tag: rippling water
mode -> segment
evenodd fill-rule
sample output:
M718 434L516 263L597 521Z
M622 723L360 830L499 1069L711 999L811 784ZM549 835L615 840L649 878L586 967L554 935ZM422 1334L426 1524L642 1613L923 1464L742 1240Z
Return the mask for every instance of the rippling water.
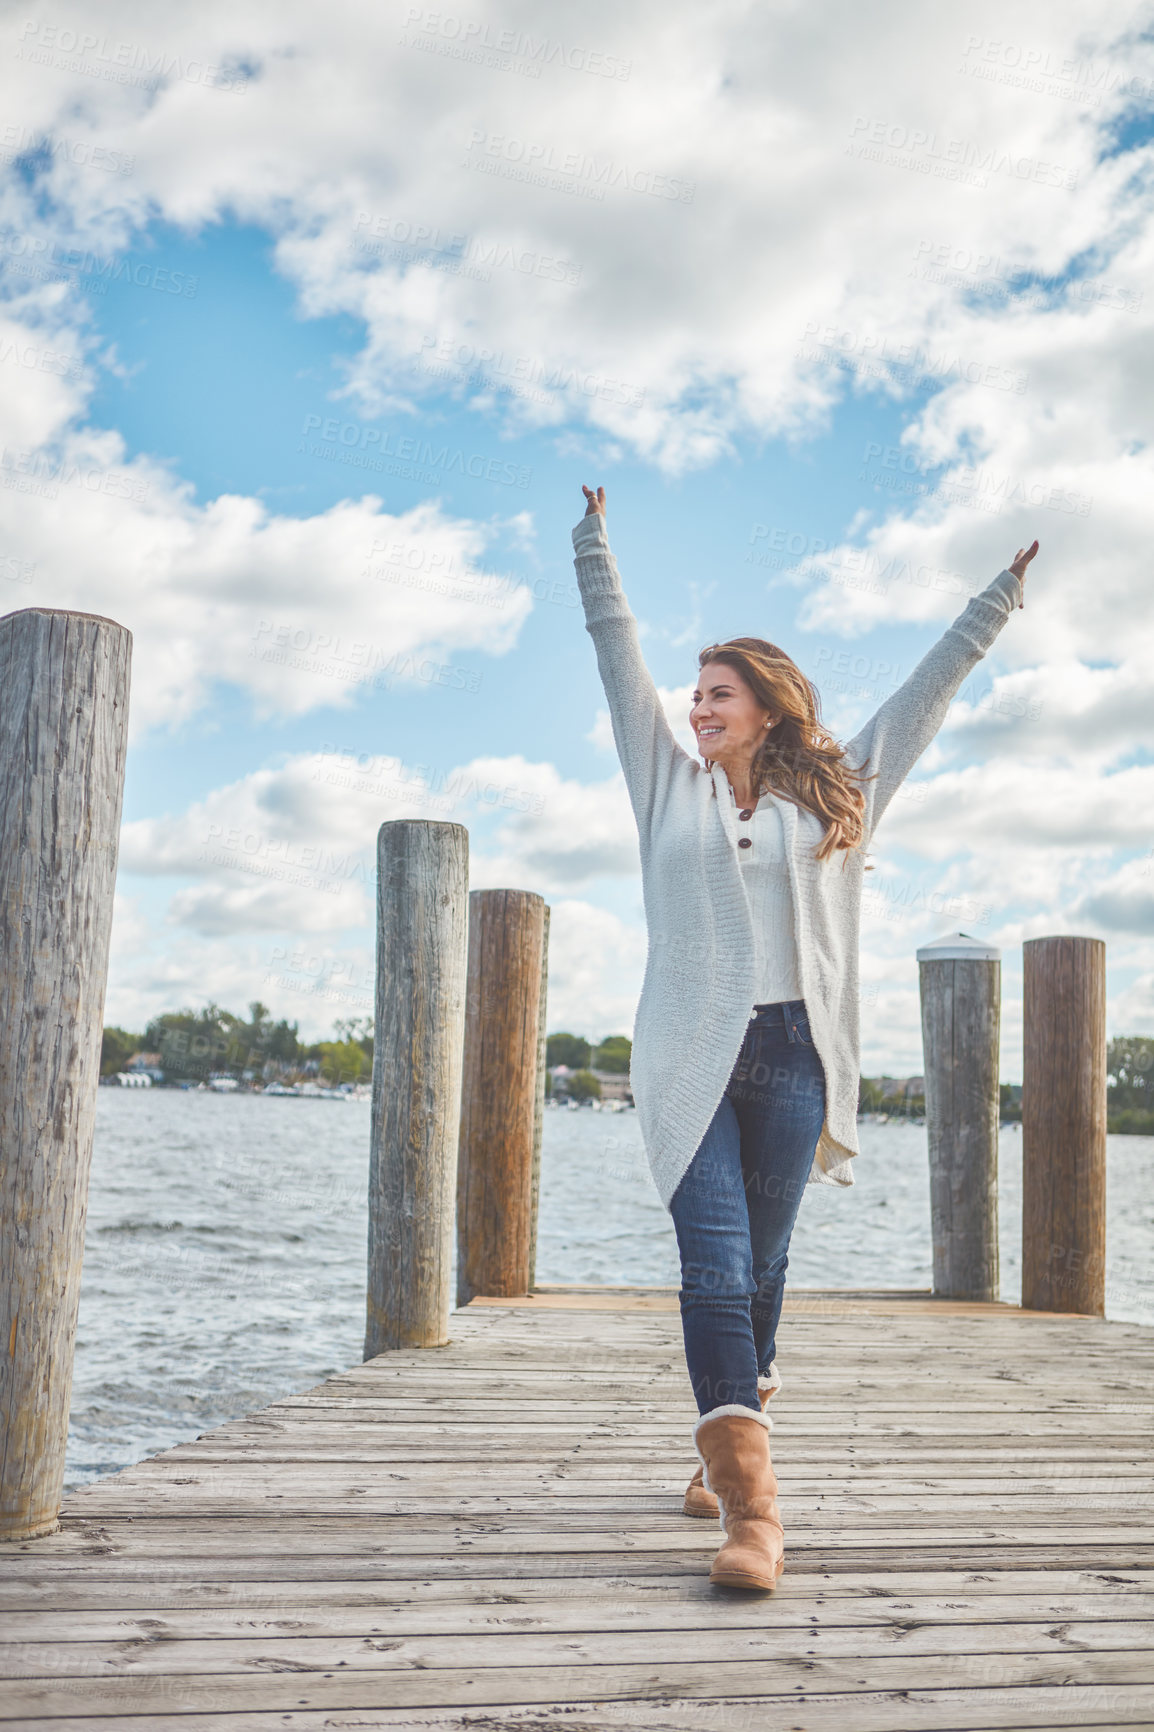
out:
M102 1088L99 1095L76 1361L67 1484L75 1486L321 1380L361 1359L364 1322L368 1103ZM539 1281L676 1284L679 1275L672 1224L649 1179L635 1114L551 1111L546 1114L538 1238ZM928 1287L932 1279L925 1130L906 1123L860 1125L862 1152L852 1190L808 1186L791 1250L790 1281L803 1286ZM1154 1324L1154 1138L1113 1137L1108 1140L1108 1315ZM1000 1140L1000 1223L1003 1297L1014 1301L1020 1293L1020 1133L1008 1128Z

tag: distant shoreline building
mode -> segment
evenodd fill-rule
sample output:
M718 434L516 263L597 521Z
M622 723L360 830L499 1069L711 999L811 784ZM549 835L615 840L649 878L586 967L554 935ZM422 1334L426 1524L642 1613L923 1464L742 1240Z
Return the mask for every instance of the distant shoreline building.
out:
M592 1068L591 1074L601 1083L601 1101L614 1100L621 1101L630 1106L634 1106L634 1100L630 1085L629 1073L614 1073Z
M913 1076L903 1079L884 1077L876 1079L882 1099L900 1098L907 1099L925 1095L924 1076Z
M547 1073L551 1082L552 1096L557 1099L569 1099L568 1081L581 1070L586 1074L594 1077L600 1085L600 1099L603 1103L609 1101L620 1102L628 1106L635 1105L628 1073L610 1072L589 1067L575 1067L559 1064L547 1068Z
M161 1052L137 1052L130 1057L125 1066L125 1072L132 1074L145 1074L154 1083L162 1082L164 1078Z

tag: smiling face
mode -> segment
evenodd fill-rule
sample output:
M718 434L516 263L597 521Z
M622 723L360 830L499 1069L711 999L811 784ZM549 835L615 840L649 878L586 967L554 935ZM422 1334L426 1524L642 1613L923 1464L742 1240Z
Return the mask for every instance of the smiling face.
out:
M724 766L747 764L766 737L767 723L775 719L759 700L737 669L723 662L711 660L699 671L690 717L701 756Z

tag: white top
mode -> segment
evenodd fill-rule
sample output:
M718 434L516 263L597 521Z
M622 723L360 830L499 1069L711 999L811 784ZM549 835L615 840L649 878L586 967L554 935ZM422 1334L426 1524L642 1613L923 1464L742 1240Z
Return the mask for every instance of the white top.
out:
M801 1000L803 996L796 945L792 896L782 819L775 797L764 793L754 808L739 808L731 786L730 794L737 820L738 839L735 845L743 882L750 905L756 963L754 1005ZM741 810L753 810L748 821L740 817ZM749 841L750 847L741 847L742 841Z
M752 917L737 848L740 824L719 765L708 771L678 746L648 670L600 514L591 514L574 529L577 578L612 719L614 738L638 829L649 949L634 1031L630 1080L650 1168L666 1208L710 1123L745 1040L757 983ZM826 1113L810 1178L839 1185L852 1183L860 1076L858 951L863 860L860 848L820 861L815 856L826 830L816 815L785 800L776 803L791 877L802 990L813 1042L826 1076ZM866 842L914 764L936 734L963 679L993 643L1022 596L1020 582L1005 569L964 610L845 748L847 763L877 777L862 784Z

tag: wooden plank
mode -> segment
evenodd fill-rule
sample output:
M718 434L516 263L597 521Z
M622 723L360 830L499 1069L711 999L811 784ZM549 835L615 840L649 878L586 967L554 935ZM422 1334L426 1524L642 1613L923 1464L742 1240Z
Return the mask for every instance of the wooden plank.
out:
M790 1404L816 1408L836 1401L838 1407L863 1408L912 1405L914 1409L947 1410L960 1381L974 1381L973 1409L976 1413L1005 1411L1007 1380L975 1377L966 1361L953 1365L947 1378L940 1364L927 1381L913 1363L902 1378L863 1369L851 1397L840 1383L807 1366L795 1367ZM574 1365L569 1375L500 1368L511 1401L556 1400L560 1391L600 1400L684 1402L685 1390L682 1380L661 1382L650 1377L641 1382L625 1378L622 1371L602 1376ZM1087 1367L1085 1380L1069 1405L1072 1415L1089 1414L1101 1399L1118 1402L1123 1393L1149 1410L1150 1396L1131 1381ZM321 1400L381 1401L401 1393L396 1385L383 1382L332 1388L323 1395L287 1397L270 1410L278 1414ZM404 1395L431 1394L447 1373L461 1377L463 1396L484 1394L483 1377L472 1369L445 1362L405 1380ZM1046 1388L1062 1362L1038 1367L1038 1383L1032 1387L1022 1380L1013 1390L1018 1406L1052 1412ZM1135 1363L1129 1376L1136 1379L1154 1360Z
M643 1585L675 1576L686 1590L707 1580L708 1554L645 1553L626 1560L592 1553L578 1558L525 1551L505 1559L463 1556L442 1560L401 1556L394 1561L382 1551L354 1556L317 1556L302 1563L288 1555L279 1558L175 1557L162 1562L134 1560L107 1570L102 1579L121 1593L144 1591L154 1597L202 1587L207 1576L221 1591L256 1592L254 1584L273 1583L280 1591L306 1595L328 1583L360 1583L375 1587L383 1600L397 1597L418 1577L423 1585L451 1590L471 1587L499 1598L516 1597L526 1583L552 1578L557 1592L587 1592L590 1584L607 1583L607 1606L613 1606L622 1582ZM946 1546L859 1547L844 1553L828 1547L803 1556L791 1555L788 1568L792 1579L872 1569L881 1575L915 1574L924 1569L966 1575L982 1565L981 1554L962 1555ZM1071 1564L1071 1549L1058 1544L1016 1548L1000 1557L991 1574L1059 1570ZM1154 1547L1077 1551L1087 1568L1120 1576L1135 1568L1154 1565ZM93 1578L91 1567L74 1563L66 1569L30 1579L30 1594L52 1587L66 1600ZM608 1628L615 1622L611 1609L606 1612Z
M517 1715L507 1718L465 1710L374 1707L369 1721L359 1715L352 1724L369 1729L439 1732L540 1732L556 1723L570 1732L605 1732L614 1727L651 1732L763 1732L766 1727L797 1727L803 1714L805 1732L978 1732L1068 1732L1072 1724L1104 1732L1150 1725L1149 1686L1143 1685L958 1688L912 1692L861 1691L817 1694L806 1691L696 1702L670 1697L566 1703L563 1721ZM148 1714L148 1732L318 1732L331 1732L338 1724L326 1710L292 1712ZM120 1727L139 1732L141 1718L113 1716L95 1722L88 1718L27 1719L25 1732L112 1732Z
M1065 1520L1073 1526L1117 1526L1132 1533L1136 1498L1124 1485L1110 1492L991 1493L983 1489L977 1510L973 1494L904 1491L885 1494L843 1486L838 1499L844 1525L872 1526L874 1517L891 1528L940 1524L953 1516L974 1518L985 1531L991 1526L1053 1524ZM272 1501L284 1515L342 1515L353 1500L364 1515L398 1517L395 1492L402 1483L412 1496L422 1486L442 1505L455 1499L456 1489L446 1497L444 1465L435 1463L422 1472L414 1465L403 1473L389 1472L390 1483L379 1487L331 1473L316 1476L312 1483L295 1483L276 1475L277 1491L269 1491L267 1471L256 1465L254 1478L246 1486L239 1467L206 1483L180 1482L186 1511L236 1518L265 1516ZM631 1478L621 1470L606 1482L606 1470L594 1463L585 1468L576 1463L566 1473L525 1469L529 1482L563 1504L591 1482L600 1490L608 1483L622 1498L630 1495ZM85 1504L90 1514L147 1514L161 1483L92 1494ZM784 1483L780 1496L796 1529L815 1522L826 1525L828 1492L810 1492ZM475 1471L458 1481L463 1492L506 1487L516 1461L485 1476ZM672 1500L683 1488L684 1466L668 1470L651 1488Z
M349 1438L353 1447L405 1448L468 1436L471 1450L484 1444L501 1449L505 1430L496 1433L479 1408L421 1418L419 1403L393 1403L386 1426L373 1414L342 1417L313 1410L293 1421L282 1415L237 1420L190 1441L176 1445L149 1459L156 1462L186 1458L190 1452L223 1451L248 1444L272 1447L317 1448ZM674 1411L659 1406L647 1411L612 1412L606 1417L574 1411L570 1417L532 1409L518 1416L508 1413L508 1431L526 1441L564 1441L578 1435L596 1438L599 1443L636 1447L639 1441L660 1446L684 1439L694 1417L692 1410ZM1120 1452L1114 1427L1094 1438L1088 1427L1057 1432L1048 1414L1040 1418L1051 1423L1038 1437L1028 1440L1002 1429L975 1426L953 1432L933 1445L940 1456L985 1456L991 1449L1002 1460L1032 1456L1043 1441L1060 1460L1073 1448L1105 1459ZM787 1442L815 1425L783 1398L775 1422L775 1440ZM868 1438L856 1441L857 1460L870 1447ZM897 1435L918 1436L917 1429L903 1426ZM1145 1428L1140 1423L1129 1428L1140 1436Z
M993 1302L940 1299L913 1299L873 1300L854 1296L822 1295L807 1296L794 1290L785 1294L783 1316L822 1316L834 1319L850 1315L893 1316L900 1315L982 1317L986 1302L995 1310L1024 1317L1062 1318L1082 1322L1094 1320L1096 1313L1034 1311ZM469 1309L519 1307L537 1310L614 1311L624 1307L633 1312L675 1312L680 1309L676 1292L638 1293L623 1300L590 1292L546 1292L539 1289L529 1294L508 1297L475 1295L469 1300Z
M956 1438L959 1430L957 1407L944 1395L936 1405L922 1391L920 1400L880 1399L874 1403L852 1398L820 1406L810 1401L800 1412L783 1404L781 1414L788 1412L791 1427L824 1425L840 1416L845 1425L915 1429L920 1421L932 1422L933 1429L947 1429L942 1422L952 1419L951 1433ZM351 1419L368 1419L398 1410L393 1398L356 1395L341 1401L329 1398L300 1398L300 1402L282 1403L273 1411L278 1418L315 1415L332 1418L346 1410ZM1137 1432L1153 1411L1149 1403L1104 1402L1084 1411L1073 1405L1062 1415L1062 1426L1093 1436L1095 1418L1102 1433L1108 1430L1103 1420L1133 1420ZM602 1423L622 1409L631 1419L645 1415L645 1402L635 1389L609 1387L581 1393L589 1424ZM974 1431L1006 1436L1006 1407L977 1401L967 1409L967 1426ZM566 1401L574 1405L575 1389L572 1384L540 1387L532 1403L522 1400L523 1409L535 1405L539 1413ZM1052 1436L1058 1416L1053 1410L1022 1401L1014 1413L1025 1425L1048 1426ZM471 1398L467 1388L460 1393L462 1404ZM696 1417L686 1412L683 1423ZM473 1392L473 1399L483 1399L478 1391ZM583 1423L575 1413L574 1426Z
M899 1469L900 1457L887 1461L875 1454L855 1462L845 1475L831 1469L818 1478L812 1460L794 1439L774 1450L774 1462L792 1489L818 1492L848 1480L857 1487L896 1481L936 1489L942 1480L975 1494L1009 1476L1030 1476L1031 1482L1059 1491L1065 1483L1077 1489L1083 1480L1097 1479L1103 1491L1124 1484L1127 1489L1150 1489L1154 1482L1132 1470L1124 1454L1105 1460L1087 1451L1067 1456L1004 1452L989 1462L949 1452L925 1449ZM171 1465L194 1472L224 1462L305 1468L341 1465L349 1471L409 1462L450 1464L460 1459L451 1449L432 1446L365 1446L330 1444L315 1446L289 1443L247 1446L235 1453L203 1449ZM541 1449L525 1446L502 1457L494 1450L477 1448L477 1459L532 1464L553 1458ZM630 1464L636 1459L637 1443L636 1439L603 1445L599 1457L606 1468ZM650 1440L650 1447L670 1457L665 1471L675 1473L678 1456L690 1461L683 1434L672 1438Z
M605 1583L525 1575L507 1584L510 1591L495 1591L490 1581L412 1579L393 1589L371 1579L305 1577L206 1582L200 1577L177 1581L171 1574L96 1576L87 1571L81 1576L0 1579L0 1607L11 1617L38 1617L93 1610L200 1611L224 1617L226 1607L245 1612L294 1608L319 1615L327 1608L423 1610L426 1617L448 1607L448 1615L465 1617L478 1608L486 1618L520 1615L519 1608L543 1606L556 1616L591 1599L598 1602L608 1590ZM1011 1605L1023 1599L1040 1608L1053 1605L1044 1615L1073 1615L1076 1605L1120 1607L1119 1616L1146 1616L1143 1609L1154 1592L1154 1569L1132 1569L1120 1574L1060 1569L1015 1571L873 1570L867 1573L799 1571L793 1567L783 1579L775 1604L836 1605L847 1601L854 1616L887 1615L890 1609L924 1605L979 1611L988 1600ZM707 1600L712 1615L723 1619L743 1611L745 1602L718 1599L700 1572L692 1581L683 1574L648 1574L642 1583L619 1574L612 1585L614 1601L633 1618L640 1607L658 1616L698 1616L698 1602ZM762 1602L749 1600L750 1616L765 1617ZM20 1613L16 1607L42 1608Z
M843 1546L945 1545L962 1555L985 1545L994 1564L1001 1548L1055 1544L1066 1531L1071 1547L1126 1547L1132 1554L1154 1540L1120 1510L1070 1509L1009 1511L966 1522L966 1511L958 1509L875 1511L854 1503L837 1523L837 1537ZM565 1542L587 1550L594 1539L604 1547L648 1550L675 1544L694 1549L695 1543L672 1526L663 1533L657 1524L675 1498L679 1503L684 1484L668 1489L665 1510L653 1509L650 1531L640 1532L636 1516L570 1508L569 1499L537 1500L534 1530L511 1527L501 1537L505 1546L533 1539L539 1551L560 1549ZM426 1519L405 1509L367 1508L360 1519L380 1547L400 1548L415 1555L448 1543L454 1511L444 1504ZM232 1541L244 1554L267 1545L273 1555L279 1546L266 1527L257 1499L224 1504L207 1502L198 1512L205 1526L220 1532L219 1547L231 1550L227 1530L247 1530ZM831 1530L827 1509L807 1510L784 1498L781 1504L795 1551L829 1543ZM177 1546L194 1544L184 1519L170 1518L162 1523L167 1538L156 1537L146 1549L118 1538L118 1551L126 1556L163 1555ZM299 1499L299 1506L282 1506L289 1525L332 1522L345 1514L344 1508L316 1509ZM453 1549L481 1550L481 1533L463 1527ZM493 1526L506 1509L498 1502L485 1509L479 1500L474 1510L461 1517L491 1517ZM146 1502L135 1505L137 1522L148 1519ZM78 1548L74 1556L91 1555L91 1548ZM346 1541L356 1551L354 1535Z
M460 1468L460 1458L446 1447L407 1452L401 1446L366 1455L363 1461L343 1462L330 1450L299 1455L276 1449L178 1456L125 1471L102 1488L99 1481L76 1495L76 1513L90 1513L99 1498L144 1492L163 1484L180 1484L193 1498L214 1487L240 1493L253 1488L264 1490L274 1478L278 1493L320 1490L333 1497L347 1496L347 1488L393 1490L406 1477L426 1477L433 1483L444 1482L446 1464L453 1465L453 1492L472 1484L507 1486L513 1477L547 1478L560 1472L602 1483L621 1478L623 1464L635 1467L638 1442L610 1447L596 1438L549 1450L535 1441L523 1447L512 1439L505 1455L487 1454ZM1123 1452L1115 1465L1109 1460L1056 1463L1057 1472L1028 1454L1011 1463L952 1462L945 1471L923 1456L896 1457L886 1473L884 1464L816 1475L807 1451L780 1446L774 1457L784 1489L800 1499L827 1496L833 1483L857 1495L958 1498L974 1478L983 1499L1002 1497L1067 1497L1124 1492L1141 1495L1154 1489L1154 1475ZM686 1436L666 1443L665 1459L654 1463L640 1483L630 1474L636 1489L655 1488L680 1472L679 1456L693 1459Z
M795 1662L799 1654L833 1663L842 1660L866 1663L890 1659L900 1649L901 1658L1065 1656L1091 1649L1098 1655L1127 1654L1131 1663L1127 1677L1154 1676L1154 1619L1086 1621L1072 1631L1066 1623L1010 1622L920 1625L910 1618L881 1624L816 1626L808 1622L764 1620L760 1624L701 1628L606 1630L600 1617L577 1629L554 1632L500 1630L402 1635L386 1617L372 1629L348 1635L330 1631L312 1637L275 1630L205 1638L189 1634L174 1638L151 1632L135 1643L118 1640L0 1641L0 1680L164 1676L203 1677L251 1672L321 1672L345 1668L377 1672L450 1669L517 1671L582 1664L612 1666L729 1664L750 1660Z
M382 1569L420 1571L484 1565L492 1574L496 1560L506 1569L522 1568L529 1557L573 1557L601 1558L607 1571L639 1568L646 1554L681 1553L696 1569L718 1541L714 1523L671 1520L664 1530L561 1521L561 1511L544 1509L532 1524L501 1526L501 1510L455 1537L451 1520L419 1522L408 1517L288 1515L277 1522L252 1517L228 1518L208 1513L201 1520L128 1518L97 1542L5 1556L5 1575L47 1573L56 1568L78 1568L114 1555L118 1567L180 1566L181 1562L212 1559L215 1567L250 1567L244 1560L294 1559L302 1570L315 1560L373 1558ZM1125 1555L1127 1568L1154 1561L1154 1539L1134 1536L1134 1523L1074 1527L1065 1517L1053 1527L987 1523L959 1538L958 1522L895 1527L886 1519L870 1526L856 1516L853 1523L837 1523L836 1553L845 1559L864 1548L876 1556L895 1557L945 1550L971 1568L979 1561L994 1570L1005 1557L1016 1567L1029 1567L1013 1555L1021 1551L1050 1551L1083 1568L1110 1568ZM810 1553L826 1559L834 1549L827 1522L806 1526L794 1520L787 1529L787 1564L796 1569ZM1099 1564L1085 1554L1108 1554L1111 1562Z
M987 1461L945 1451L895 1452L889 1463L873 1454L840 1474L832 1469L817 1475L812 1458L796 1438L778 1444L773 1456L779 1474L795 1492L819 1494L845 1482L866 1489L911 1485L923 1490L960 1489L979 1494L985 1490L1012 1489L1026 1483L1048 1491L1102 1489L1149 1490L1154 1482L1123 1454L1104 1460L1087 1452L1065 1458L1025 1452ZM233 1466L270 1470L279 1467L307 1477L339 1467L346 1476L410 1464L430 1467L453 1465L461 1459L445 1446L342 1446L334 1442L312 1447L290 1443L255 1445L233 1452L202 1449L170 1464L173 1473L210 1475ZM534 1442L499 1455L495 1450L476 1451L478 1463L501 1462L522 1472L558 1459L560 1451L550 1452ZM618 1477L621 1468L636 1462L638 1439L591 1445L606 1476ZM693 1460L684 1436L649 1440L649 1447L664 1456L663 1473L678 1473L680 1460ZM133 1485L151 1483L143 1474Z
M363 1594L359 1604L317 1603L310 1584L301 1584L275 1608L262 1607L260 1594L230 1610L217 1604L164 1609L152 1602L134 1619L119 1605L101 1608L5 1611L4 1640L8 1644L121 1643L138 1638L152 1642L248 1638L257 1630L278 1638L376 1635L409 1636L532 1631L537 1634L599 1630L604 1622L604 1595L589 1592L558 1598L556 1590L498 1607L489 1593L412 1604L406 1595L382 1603L381 1595ZM861 1630L862 1625L879 1626L897 1635L944 1626L971 1626L986 1632L1005 1623L1017 1629L1058 1624L1080 1642L1089 1641L1089 1626L1110 1622L1120 1631L1154 1619L1154 1592L1054 1594L1043 1585L1031 1595L996 1593L949 1598L917 1592L884 1596L833 1593L805 1578L784 1577L774 1604L773 1629L781 1631L810 1628ZM700 1631L704 1600L713 1598L705 1584L693 1595L679 1582L675 1597L666 1595L656 1605L654 1592L613 1588L614 1610L620 1615L628 1594L628 1631ZM753 1599L710 1603L710 1630L766 1626L765 1606ZM291 1618L275 1615L291 1606ZM1059 1639L1051 1628L1042 1634Z
M498 1432L476 1409L461 1413L456 1425L431 1415L422 1422L413 1404L389 1404L385 1410L356 1410L342 1423L339 1408L311 1409L291 1421L281 1414L269 1423L249 1421L224 1435L213 1433L165 1451L152 1460L156 1464L191 1459L194 1454L217 1457L242 1448L316 1450L340 1444L347 1436L351 1450L443 1449L462 1438L495 1454L506 1437L535 1451L582 1441L634 1450L646 1443L655 1448L683 1447L690 1434L694 1416L653 1409L601 1410L572 1418L568 1426L546 1411L510 1414ZM1002 1460L1032 1460L1042 1451L1051 1458L1065 1459L1068 1448L1107 1461L1124 1458L1130 1442L1149 1434L1144 1415L1117 1414L1108 1429L1098 1417L1098 1439L1091 1423L1079 1425L1074 1415L1061 1434L1047 1413L1022 1418L1033 1430L1009 1435L994 1425L992 1415L983 1423L947 1432L940 1423L944 1415L909 1415L905 1425L892 1414L870 1415L857 1410L856 1436L847 1435L846 1446L856 1458L879 1452L934 1450L938 1456L981 1459L991 1449ZM778 1448L798 1446L802 1440L828 1430L815 1415L800 1415L783 1402L775 1416L774 1435ZM824 1468L828 1449L814 1470Z
M720 1679L711 1661L673 1661L524 1667L511 1674L499 1667L412 1668L389 1671L324 1667L210 1675L182 1673L129 1679L94 1676L0 1681L0 1721L71 1712L81 1690L88 1710L97 1715L150 1714L164 1708L193 1712L292 1711L322 1707L330 1711L433 1706L473 1707L508 1703L549 1705L669 1693L704 1701L717 1697ZM1055 1692L1070 1686L1154 1686L1154 1652L1127 1653L1113 1651L1063 1654L918 1655L915 1671L921 1688L1043 1686ZM800 1689L809 1691L898 1690L910 1688L911 1664L904 1656L871 1656L867 1663L808 1654L760 1660L738 1659L726 1663L724 1681L727 1695L754 1697Z
M964 1486L975 1492L1021 1489L1023 1474L1038 1490L1125 1490L1143 1494L1154 1490L1154 1478L1143 1476L1121 1451L1115 1463L1087 1450L1076 1456L1002 1452L996 1460L984 1460L944 1450L933 1455L923 1449L916 1464L895 1473L896 1462L878 1457L854 1461L847 1477L856 1485L900 1481L928 1491ZM190 1471L211 1470L223 1463L262 1467L289 1466L302 1473L343 1465L347 1470L400 1463L457 1464L460 1458L451 1441L445 1444L381 1444L375 1448L334 1442L311 1446L292 1442L253 1443L228 1450L199 1446L171 1464ZM817 1493L848 1478L831 1468L819 1477L803 1451L779 1442L773 1458L780 1474L787 1470L791 1490ZM502 1453L494 1440L471 1444L476 1461L536 1466L555 1459L558 1454L533 1440ZM597 1441L597 1459L604 1467L616 1467L636 1461L637 1441ZM685 1452L685 1433L650 1442L672 1456Z

